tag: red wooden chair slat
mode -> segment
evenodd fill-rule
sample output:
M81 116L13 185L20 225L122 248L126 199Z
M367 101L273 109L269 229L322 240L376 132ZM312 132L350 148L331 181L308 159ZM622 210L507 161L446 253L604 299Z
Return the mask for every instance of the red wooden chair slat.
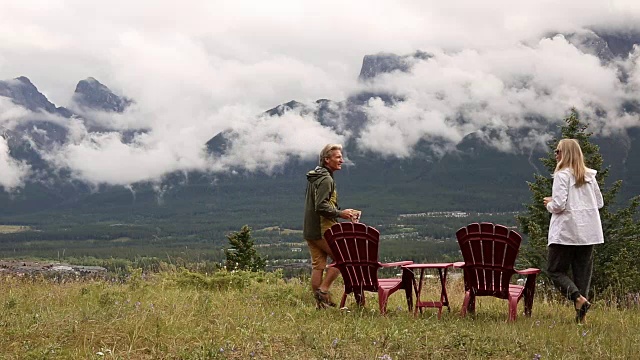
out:
M456 235L464 261L464 263L456 263L455 267L461 267L463 271L465 287L465 297L461 313L464 317L467 312L475 312L475 297L480 296L491 296L508 300L509 306L509 321L515 321L517 314L517 302L524 297L524 311L527 316L531 316L536 277L540 270L532 268L520 271L514 269L515 263L522 239L520 234L501 225L490 223L472 223L458 230ZM528 276L524 286L511 284L511 277L517 273Z
M412 288L413 274L410 270L404 269L402 278L378 279L378 269L388 264L378 262L379 236L378 230L362 223L343 222L335 224L323 234L334 256L334 262L330 265L340 270L345 286L344 292L341 300L340 307L344 307L348 294L354 294L357 304L364 306L365 302L364 291L374 292L378 293L380 312L385 315L388 297L397 290L404 289L410 312L413 307ZM404 265L413 263L410 261L400 263Z

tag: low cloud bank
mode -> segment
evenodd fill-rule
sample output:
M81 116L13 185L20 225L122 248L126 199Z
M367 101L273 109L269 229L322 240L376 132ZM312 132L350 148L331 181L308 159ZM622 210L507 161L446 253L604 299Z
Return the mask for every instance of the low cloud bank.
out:
M549 130L549 123L557 123L575 106L597 134L608 136L626 128L640 126L638 114L623 111L625 103L639 100L638 91L640 75L639 52L637 46L628 59L618 59L604 64L595 56L581 51L561 35L551 38L546 38L533 45L520 44L511 48L484 50L468 50L452 53L436 50L432 52L433 57L416 63L409 73L397 72L378 76L366 89L373 92L390 93L405 100L388 107L378 99L371 100L365 107L371 121L358 141L363 149L401 157L410 156L412 147L422 139L433 137L443 138L454 144L470 133L482 129L530 129L542 136ZM494 139L486 138L496 149L508 152L523 151L544 145L545 137L535 136L523 139L502 136ZM622 74L627 71L628 79Z
M327 91L337 94L333 101L341 101L358 93L389 94L401 100L390 104L375 96L360 107L369 120L355 133L321 125L312 115L317 106L312 98L300 99L311 111L292 110L281 116L266 116L263 102L249 102L252 97L267 99L273 106L295 97L296 85L287 90L290 83L303 82L307 88L326 75L325 70L290 58L274 59L249 65L238 62L213 62L204 52L194 59L181 56L171 59L193 67L189 72L164 73L164 77L148 76L127 85L123 91L137 102L122 114L88 113L88 119L56 119L69 130L68 142L41 151L40 155L56 168L68 169L75 178L91 184L127 185L147 181L158 182L166 175L178 171L230 172L241 171L275 173L292 159L314 160L320 148L328 142L355 142L360 150L388 157L407 158L413 156L415 147L421 140L432 144L436 155L453 149L467 134L480 131L483 139L500 151L520 153L544 146L553 124L559 123L572 107L576 107L598 135L611 135L640 125L638 114L623 111L625 104L637 102L640 88L640 51L636 46L629 57L604 61L560 35L536 41L520 42L501 46L453 51L438 47L425 49L432 57L414 61L410 70L381 74L367 82L345 81L335 88L327 79L318 83ZM30 166L11 157L4 137L0 142L0 185L9 192L19 188L29 179ZM0 125L9 130L30 116L28 112L0 96ZM231 130L233 140L222 157L212 157L207 153L205 144L215 133ZM126 79L136 77L132 70L153 62L140 54L133 56L134 65L118 61L115 67L123 71L118 74ZM335 107L328 123L343 124L350 119L346 107ZM188 39L172 39L181 44L186 53L197 54L200 48ZM131 34L124 43L133 51L141 39ZM250 88L254 77L263 77L258 87ZM168 55L168 50L156 49L156 55ZM107 129L97 132L87 129L95 126ZM160 63L157 72L169 68Z

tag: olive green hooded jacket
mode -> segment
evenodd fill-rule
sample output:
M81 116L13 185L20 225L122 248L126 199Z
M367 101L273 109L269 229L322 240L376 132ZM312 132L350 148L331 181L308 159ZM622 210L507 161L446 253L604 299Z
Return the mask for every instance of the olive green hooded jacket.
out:
M335 184L332 174L324 167L318 166L313 170L309 171L306 175L308 181L306 193L303 233L304 240L320 240L323 235L321 232L321 216L330 219L337 221L340 212L338 207L333 205L330 200L335 191Z

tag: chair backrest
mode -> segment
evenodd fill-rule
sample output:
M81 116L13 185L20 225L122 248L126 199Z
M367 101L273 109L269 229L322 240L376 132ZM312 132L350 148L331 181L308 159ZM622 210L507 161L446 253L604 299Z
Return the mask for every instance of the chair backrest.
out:
M347 293L357 290L364 291L378 291L378 280L377 271L381 266L378 260L379 230L361 223L356 223L344 222L335 224L325 232L324 236L333 254L333 259L336 266L341 272Z
M514 266L522 239L520 234L501 225L490 223L474 223L457 230L456 235L465 264L463 268L465 285L465 289L475 291L478 296L488 295L506 299L508 297L510 280L515 271Z

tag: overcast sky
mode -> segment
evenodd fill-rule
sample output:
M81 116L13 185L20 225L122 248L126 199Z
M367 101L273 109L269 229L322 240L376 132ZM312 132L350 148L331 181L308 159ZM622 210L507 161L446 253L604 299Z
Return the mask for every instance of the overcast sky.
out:
M337 134L305 116L291 113L280 119L256 119L256 114L293 99L309 104L321 98L339 101L362 89L390 91L404 96L407 101L392 108L374 99L366 107L372 121L357 142L362 150L377 151L387 156L408 157L420 138L439 137L454 144L467 134L488 125L503 127L523 127L527 114L559 119L574 105L587 115L604 108L611 117L594 126L604 133L616 127L638 126L637 117L622 117L616 112L621 103L636 96L640 81L640 67L635 54L629 60L606 64L574 47L564 37L544 37L551 33L584 32L589 26L627 31L640 24L640 3L636 0L506 1L375 0L321 1L198 0L178 1L147 0L98 2L83 0L18 0L0 2L0 80L26 76L57 106L69 106L77 81L93 76L117 93L135 99L136 105L124 114L104 119L117 128L151 128L127 145L115 133L89 134L80 121L69 123L74 135L68 145L49 155L48 161L71 170L79 178L93 184L106 183L124 185L161 178L169 172L199 169L222 172L232 166L252 170L270 171L291 157L313 158L325 142L345 142L350 134ZM357 82L364 55L385 52L405 55L421 49L435 55L427 61L417 62L410 73L385 75L366 85ZM29 176L29 166L10 157L4 139L0 138L0 187L18 189ZM240 137L230 156L213 161L205 156L203 144L216 133L229 127L235 130ZM0 126L29 115L0 98ZM531 139L506 139L495 145L505 151L546 138L535 132ZM446 120L460 113L474 120L460 127ZM616 75L622 66L630 72L631 80L623 85ZM513 85L524 78L531 84L526 90Z

